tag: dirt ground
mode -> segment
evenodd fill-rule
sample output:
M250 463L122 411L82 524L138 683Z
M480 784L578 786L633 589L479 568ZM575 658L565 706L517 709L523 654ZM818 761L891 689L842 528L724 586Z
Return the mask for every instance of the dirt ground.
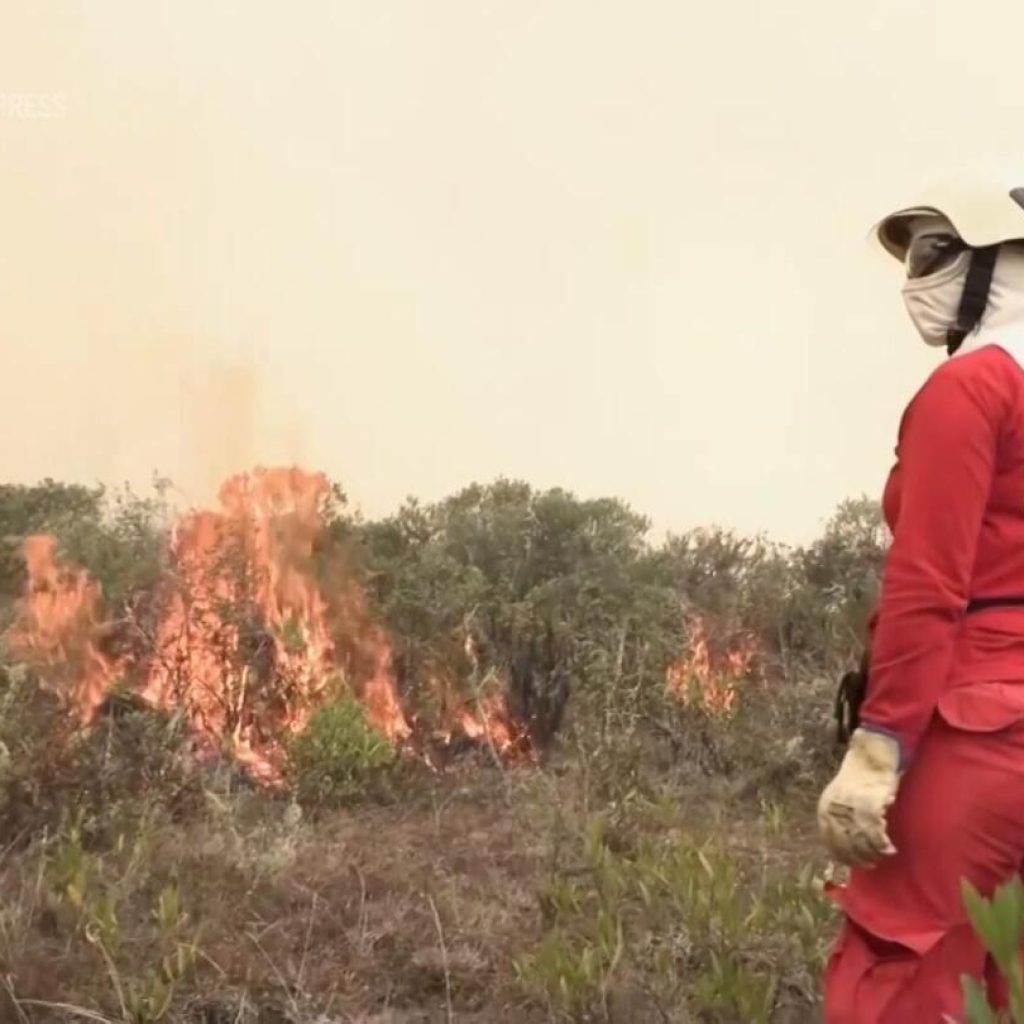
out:
M525 983L517 966L553 929L544 901L555 878L564 889L593 870L581 854L594 815L611 822L607 849L673 830L719 842L736 862L784 879L798 874L815 854L809 814L742 803L723 783L677 779L654 800L623 797L601 802L573 768L495 770L468 764L386 805L336 810L314 818L287 801L260 792L205 794L205 809L179 822L156 814L110 850L81 852L85 887L116 920L105 945L83 925L92 895L75 904L51 842L5 853L0 873L4 902L0 954L6 999L3 1019L12 1021L156 1019L152 1008L132 1012L134 993L144 1004L154 965L167 951L152 921L159 893L171 883L181 892L180 933L199 950L193 969L177 985L164 1019L218 1024L247 1021L331 1024L404 1024L579 1021L634 1022L740 1021L734 1014L690 1011L683 996L652 1001L626 967L609 970L596 1002L569 1006ZM801 1024L817 1019L808 995L782 988L767 1019L780 1024ZM685 985L687 951L680 951L678 971Z

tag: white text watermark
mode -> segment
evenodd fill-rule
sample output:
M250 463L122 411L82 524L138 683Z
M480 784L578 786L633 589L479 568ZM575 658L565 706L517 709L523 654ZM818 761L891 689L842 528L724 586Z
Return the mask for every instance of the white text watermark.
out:
M67 113L67 103L65 94L61 92L46 93L42 92L34 93L29 92L7 91L0 89L0 119L43 120L63 119Z

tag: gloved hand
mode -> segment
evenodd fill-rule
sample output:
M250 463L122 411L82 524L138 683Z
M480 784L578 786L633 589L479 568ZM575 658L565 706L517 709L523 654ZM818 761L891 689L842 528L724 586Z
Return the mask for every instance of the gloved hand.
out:
M899 769L900 753L897 741L887 735L858 728L852 734L846 754L838 772L821 794L818 805L818 821L821 835L834 859L848 865L858 865L877 861L896 852L886 831L886 811L895 799L900 779Z

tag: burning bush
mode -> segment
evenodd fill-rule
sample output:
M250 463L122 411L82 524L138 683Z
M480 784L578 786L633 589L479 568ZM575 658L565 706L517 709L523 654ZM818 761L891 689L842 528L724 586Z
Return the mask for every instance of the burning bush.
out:
M505 763L534 763L554 742L573 690L572 735L599 764L610 749L648 744L653 733L671 736L673 760L695 758L710 770L725 770L717 736L753 692L739 688L746 679L784 676L783 618L797 613L805 569L834 591L837 579L862 580L860 546L848 557L847 531L834 535L828 558L787 560L779 550L710 533L675 540L656 550L645 544L646 521L615 501L580 501L564 491L536 492L512 481L473 487L433 506L410 503L391 518L366 525L345 517L342 497L323 474L280 467L243 473L224 482L218 508L192 511L167 530L146 518L150 505L128 500L104 527L92 505L80 531L52 512L48 489L32 522L60 524L60 534L30 535L23 544L27 583L7 639L11 654L31 667L74 724L94 723L115 685L184 723L192 746L209 761L233 760L269 786L285 782L289 747L321 708L343 699L360 701L367 724L403 756L440 768L468 749ZM694 612L680 630L680 607ZM146 571L118 571L137 561ZM85 556L90 572L68 555Z
M36 535L26 539L24 550L28 579L27 591L20 604L18 620L8 639L9 647L15 657L37 668L44 685L82 722L89 722L117 678L117 666L100 650L102 603L101 587L83 570L63 564L55 556L56 540L51 535Z
M146 708L130 697L113 690L88 729L77 729L59 699L24 671L0 671L0 831L14 843L25 841L41 831L55 829L74 818L88 840L103 842L127 824L144 816L155 802L173 817L185 816L201 806L202 781L187 748L187 738L179 720L172 715Z
M668 667L666 673L666 686L669 692L686 706L696 706L712 716L729 716L735 711L741 683L756 674L759 650L756 641L751 635L734 629L720 632L718 636L710 636L706 620L698 615L690 615L685 630L688 640L686 648Z
M329 536L332 503L339 497L322 474L293 469L260 469L228 479L220 491L221 510L197 510L180 519L170 534L164 573L144 599L122 607L118 621L107 621L101 587L87 572L60 559L53 535L30 535L24 546L29 581L8 640L10 651L29 665L78 722L92 724L118 679L148 707L173 712L189 724L194 747L207 760L226 755L244 765L255 779L274 786L283 782L290 739L304 732L318 710L342 699L360 701L366 721L386 744L420 755L424 737L462 738L518 758L530 744L523 729L511 718L503 684L470 707L455 700L445 721L425 723L416 735L399 694L390 635L371 613L359 580ZM333 710L309 750L330 734L333 745L340 741Z

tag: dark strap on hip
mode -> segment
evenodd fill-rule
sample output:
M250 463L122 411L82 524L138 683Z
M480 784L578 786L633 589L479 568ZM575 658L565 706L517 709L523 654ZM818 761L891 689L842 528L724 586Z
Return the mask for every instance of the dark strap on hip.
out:
M981 597L971 599L966 606L965 615L975 612L997 607L1024 607L1024 595L1007 595L1003 596Z
M834 715L837 726L837 741L844 745L860 723L860 708L866 697L869 683L869 651L864 650L858 668L844 674L840 681L834 704ZM997 607L1024 607L1024 594L970 598L965 610L965 615Z

